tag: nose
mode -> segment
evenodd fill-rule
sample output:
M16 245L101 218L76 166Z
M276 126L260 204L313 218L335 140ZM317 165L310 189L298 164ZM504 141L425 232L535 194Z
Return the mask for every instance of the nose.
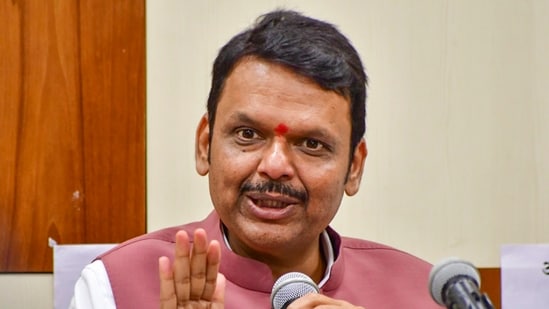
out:
M274 180L280 180L289 179L293 177L295 173L295 169L291 157L289 146L283 137L275 137L272 142L265 150L257 169L259 174L264 175Z

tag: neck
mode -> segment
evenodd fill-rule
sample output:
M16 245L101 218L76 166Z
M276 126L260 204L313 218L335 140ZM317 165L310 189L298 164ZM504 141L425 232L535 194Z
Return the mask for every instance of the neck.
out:
M300 272L309 276L314 281L318 283L321 281L325 273L327 265L326 259L323 253L321 244L319 244L313 252L304 255L303 252L299 252L299 257L297 256L288 263L288 259L281 261L269 261L265 263L271 268L274 281L286 273L294 271Z
M307 275L317 283L321 281L324 276L326 270L327 264L326 258L323 251L323 245L320 235L316 242L312 242L311 246L296 248L285 248L285 250L277 249L276 254L269 253L255 250L247 246L236 239L233 239L226 228L224 228L224 233L232 251L239 255L253 259L266 264L271 270L274 280L278 279L282 275L289 272L300 272Z

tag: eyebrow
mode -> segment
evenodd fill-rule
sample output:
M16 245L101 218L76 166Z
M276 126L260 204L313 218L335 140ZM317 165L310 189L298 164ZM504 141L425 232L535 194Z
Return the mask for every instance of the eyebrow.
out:
M240 112L236 112L232 117L232 118L236 118L241 121L246 122L251 122L252 120L247 114Z
M230 117L233 121L237 121L253 125L258 125L258 122L253 119L246 114L241 112L237 112L234 114L230 116L232 117Z

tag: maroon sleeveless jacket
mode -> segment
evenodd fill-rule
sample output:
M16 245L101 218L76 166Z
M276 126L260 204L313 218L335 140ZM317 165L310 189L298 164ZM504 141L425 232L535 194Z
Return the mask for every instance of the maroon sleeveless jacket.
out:
M222 247L220 272L224 274L227 280L225 295L225 309L253 309L270 308L270 293L274 282L270 270L266 265L254 260L237 255L224 245L219 219L214 210L204 221L165 229L147 234L127 241L98 257L104 263L110 282L117 308L121 309L150 308L158 308L159 300L158 257L167 256L173 261L175 233L179 230L186 230L192 238L193 231L198 227L205 228L209 239L217 239ZM424 309L440 307L431 300L428 290L428 277L431 265L404 252L372 242L339 236L333 229L327 229L334 248L336 260L332 268L330 278L321 289L321 293L333 298L345 300L353 304L375 309L390 308L417 308Z

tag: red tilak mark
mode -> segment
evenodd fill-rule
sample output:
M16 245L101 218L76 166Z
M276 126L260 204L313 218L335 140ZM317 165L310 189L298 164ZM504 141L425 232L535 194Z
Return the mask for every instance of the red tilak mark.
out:
M278 134L276 135L283 135L287 133L289 129L285 124L281 123L273 130Z

